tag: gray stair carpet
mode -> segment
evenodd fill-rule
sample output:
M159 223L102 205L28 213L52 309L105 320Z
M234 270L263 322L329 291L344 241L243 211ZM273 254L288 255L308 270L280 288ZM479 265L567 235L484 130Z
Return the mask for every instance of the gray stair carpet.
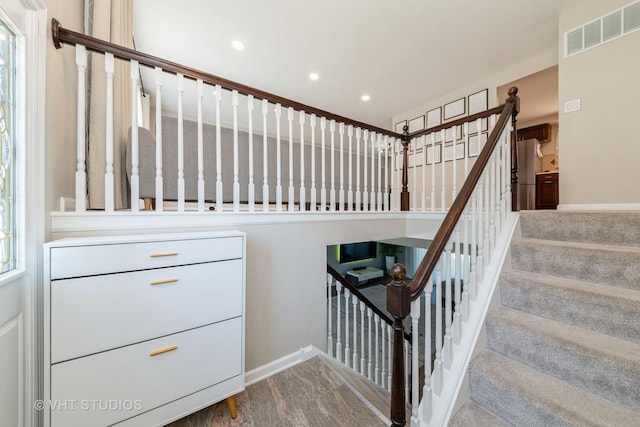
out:
M499 279L501 304L488 312L485 325L487 348L471 360L468 374L472 400L464 404L451 419L450 426L498 425L535 426L640 426L640 212L529 212L520 213L520 236L511 242L511 265L506 265Z

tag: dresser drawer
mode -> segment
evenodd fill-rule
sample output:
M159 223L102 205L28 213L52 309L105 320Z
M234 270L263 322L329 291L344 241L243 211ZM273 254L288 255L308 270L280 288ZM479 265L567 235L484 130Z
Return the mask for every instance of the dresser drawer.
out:
M184 266L52 281L50 289L51 311L51 364L86 355L119 347L242 315L244 307L243 263L241 259L230 260Z
M145 242L140 242L69 246L64 246L51 248L50 259L50 280L110 273L131 271L212 261L239 258L243 257L243 237L225 237L210 239L192 239Z
M58 402L73 402L74 410L70 410L69 405L63 410L51 409L52 425L69 427L109 425L153 409L163 404L214 385L228 379L242 374L242 318L235 318L230 320L150 341L58 364L51 367L51 400ZM152 356L153 352L175 347L176 349Z

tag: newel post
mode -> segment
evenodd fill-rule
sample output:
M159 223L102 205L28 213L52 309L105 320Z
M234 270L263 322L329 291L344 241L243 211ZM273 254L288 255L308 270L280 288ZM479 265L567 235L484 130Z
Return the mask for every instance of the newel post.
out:
M404 265L397 263L392 266L393 281L387 285L387 309L394 319L393 326L394 333L393 338L393 350L390 417L392 423L392 427L399 426L405 426L406 422L405 402L404 365L403 342L404 329L403 322L404 318L410 314L411 298L411 288L406 285L404 281L406 276L406 269Z
M512 121L511 146L511 181L512 211L519 211L518 165L517 140L517 132L516 128L517 118L520 108L520 99L517 95L518 91L518 87L511 87L508 92L509 96L507 102L513 103L513 107L511 119Z
M401 200L401 211L409 211L410 205L410 195L408 191L408 146L410 142L408 135L409 135L409 129L408 125L404 125L403 130L403 138L401 143L403 147L402 179Z

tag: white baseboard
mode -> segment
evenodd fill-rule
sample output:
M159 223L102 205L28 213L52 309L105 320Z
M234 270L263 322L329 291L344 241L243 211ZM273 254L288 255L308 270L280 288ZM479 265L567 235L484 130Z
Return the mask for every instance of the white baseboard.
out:
M312 345L310 345L295 352L278 359L245 373L245 386L248 386L269 377L309 359L321 353L320 350Z
M632 210L630 211L640 210L640 203L608 203L604 204L562 204L558 205L557 209L564 211L615 211Z

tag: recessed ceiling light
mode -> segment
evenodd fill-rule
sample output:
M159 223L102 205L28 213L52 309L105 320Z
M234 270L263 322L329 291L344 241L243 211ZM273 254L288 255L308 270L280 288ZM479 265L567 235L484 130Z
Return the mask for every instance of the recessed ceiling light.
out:
M239 50L239 51L244 49L244 43L238 40L234 40L232 43L232 47L237 50Z
M370 95L364 94L366 95L364 95L361 97L362 101L366 101L365 102L370 100Z
M310 74L309 75L309 79L315 81L319 79L319 75L316 73L312 73Z

